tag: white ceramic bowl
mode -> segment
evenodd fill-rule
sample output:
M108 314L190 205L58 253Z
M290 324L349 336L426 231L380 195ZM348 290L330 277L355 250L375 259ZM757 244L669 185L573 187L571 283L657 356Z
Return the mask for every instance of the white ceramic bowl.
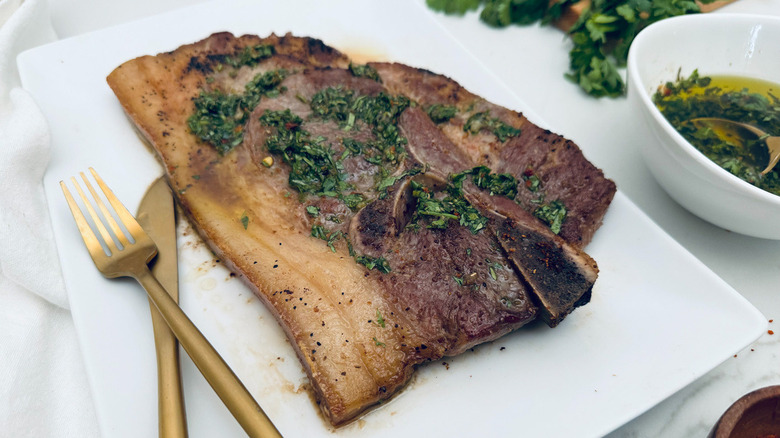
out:
M677 79L678 70L684 78L697 68L701 75L732 75L756 78L780 84L780 17L711 13L684 16L667 19L647 27L633 41L628 58L628 99L631 106L649 124L655 140L641 151L647 165L659 184L682 206L698 216L720 227L743 234L763 238L780 240L780 197L759 189L731 174L704 156L682 137L666 120L652 102L652 96L660 84Z

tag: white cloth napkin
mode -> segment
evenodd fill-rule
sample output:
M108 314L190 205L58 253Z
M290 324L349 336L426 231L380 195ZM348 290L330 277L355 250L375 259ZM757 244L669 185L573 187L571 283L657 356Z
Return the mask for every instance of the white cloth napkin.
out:
M56 39L45 0L0 0L0 437L91 437L99 435L94 407L70 312L50 223L42 182L42 177L48 163L50 142L46 121L31 97L19 85L16 57L21 51Z

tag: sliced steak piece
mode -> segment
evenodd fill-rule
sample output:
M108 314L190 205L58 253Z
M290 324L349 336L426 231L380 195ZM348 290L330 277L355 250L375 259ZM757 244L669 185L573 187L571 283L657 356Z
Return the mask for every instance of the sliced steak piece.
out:
M593 259L575 246L570 244L555 234L512 200L501 196L492 196L466 181L464 189L467 199L491 219L489 227L492 234L496 236L505 253L527 283L540 310L540 316L551 327L555 327L574 309L589 302L593 286L598 276L598 267Z
M401 116L399 126L408 141L407 149L414 159L428 166L435 171L444 176L465 171L474 167L475 163L461 150L454 145L450 139L441 132L422 109L418 107L413 107L406 110Z
M588 302L598 273L597 265L591 258L576 246L555 235L549 228L522 206L531 204L522 196L517 202L502 196L491 196L477 188L473 183L466 181L464 189L468 200L492 221L489 226L492 234L496 236L507 255L528 285L541 309L540 314L547 324L554 328L575 308ZM439 175L440 184L447 183L441 175L449 175L469 170L473 164L442 132L435 128L434 122L419 108L410 108L401 116L401 126L409 141L408 149L412 156L430 166L429 174ZM590 199L579 201L572 195L570 205L576 200L578 205ZM532 191L521 188L517 193L526 195ZM395 206L396 211L406 211ZM505 166L497 166L505 171Z
M431 182L425 175L406 177L392 188L389 196L369 204L353 218L349 233L356 249L370 255L384 255L393 271L376 277L384 285L388 300L395 303L398 309L417 323L417 329L423 333L427 359L437 359L443 356L458 354L473 346L496 338L531 321L538 314L526 285L517 275L493 235L484 231L474 234L467 228L453 223L443 229L428 228L425 222L414 228L402 226L408 219L411 206L398 204L415 203L408 195L412 178Z
M520 180L529 181L527 190L520 190L518 196L523 208L532 213L544 202L558 201L565 205L566 217L560 227L559 235L572 244L581 248L588 244L599 227L616 190L615 184L604 176L602 172L586 159L576 144L552 132L539 128L520 114L489 102L471 93L449 78L429 71L395 63L370 63L378 72L384 84L390 92L404 94L419 103L422 108L430 109L434 106L452 106L455 111L454 115L437 126L474 165L484 165L499 173L509 173ZM508 127L498 136L485 127L496 119ZM520 130L518 135L508 135L512 129Z

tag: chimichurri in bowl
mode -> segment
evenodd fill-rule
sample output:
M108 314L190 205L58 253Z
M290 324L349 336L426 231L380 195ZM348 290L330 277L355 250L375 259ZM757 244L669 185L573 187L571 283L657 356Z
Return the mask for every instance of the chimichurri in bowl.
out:
M768 192L780 196L780 166L764 175L760 174L769 161L769 154L765 143L754 135L739 129L728 129L691 120L699 118L721 118L754 126L772 135L780 135L780 86L771 82L752 78L736 76L700 76L696 69L689 77L666 83L658 88L652 100L664 116L685 139L708 158L737 177Z
M637 145L646 165L660 186L685 209L705 220L724 229L755 237L780 240L780 196L746 181L758 182L771 189L772 179L777 177L778 169L761 178L754 176L764 169L751 170L744 166L756 153L740 158L735 148L721 145L722 141L713 139L700 122L688 127L683 122L690 118L717 115L733 119L734 114L723 110L722 96L728 89L748 106L736 111L745 115L760 101L769 104L776 113L777 100L770 96L752 101L748 94L762 92L751 83L727 87L719 78L759 78L780 85L780 17L718 13L689 15L662 20L651 25L638 34L630 48L627 67L629 107L636 112L638 123L645 122L646 130L637 129ZM660 106L675 106L676 120L668 120L653 100L660 87ZM712 151L703 153L684 137L710 139ZM742 119L771 134L775 121L767 125L766 114L751 120ZM692 93L694 88L701 87L700 96L691 101L674 87L689 88L685 93ZM700 111L699 106L721 108L720 112ZM724 93L710 91L710 96L704 89L717 85ZM740 178L723 167L729 167L745 179ZM761 149L765 145L759 145L751 149ZM780 97L780 93L771 92L773 96ZM694 100L698 103L694 112Z

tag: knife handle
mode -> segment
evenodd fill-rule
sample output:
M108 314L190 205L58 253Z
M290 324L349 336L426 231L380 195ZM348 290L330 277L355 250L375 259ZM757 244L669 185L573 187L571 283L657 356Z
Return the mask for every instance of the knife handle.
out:
M141 284L186 352L231 413L251 438L281 437L281 435L259 405L218 353L159 283L146 266L133 273L134 278Z
M184 438L188 437L186 418L179 365L179 356L178 343L174 335L150 298L150 304L157 359L158 381L158 424L160 438Z

